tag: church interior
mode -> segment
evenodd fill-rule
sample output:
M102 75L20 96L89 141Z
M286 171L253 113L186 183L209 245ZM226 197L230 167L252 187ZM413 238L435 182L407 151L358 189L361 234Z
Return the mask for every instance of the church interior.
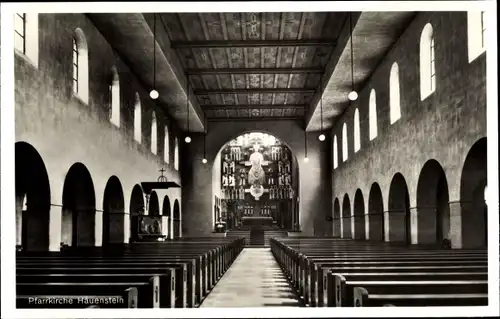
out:
M486 13L479 11L293 12L18 13L14 15L16 278L16 308L112 308L484 306L488 305L488 266L486 36Z

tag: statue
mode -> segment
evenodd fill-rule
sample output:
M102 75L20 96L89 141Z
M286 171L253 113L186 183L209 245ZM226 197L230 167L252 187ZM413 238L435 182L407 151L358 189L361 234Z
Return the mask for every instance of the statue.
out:
M254 148L254 154L253 152L250 156L249 162L250 160L251 167L248 174L248 180L249 184L254 185L263 185L264 183L264 176L265 174L263 169L262 166L264 159L263 155L259 151L259 145L255 143Z
M251 186L250 188L250 192L257 201L262 195L264 191L263 185L264 183L265 173L262 167L264 160L263 154L259 152L259 145L255 143L254 147L254 153L251 154L249 160L251 167L248 173L248 181Z

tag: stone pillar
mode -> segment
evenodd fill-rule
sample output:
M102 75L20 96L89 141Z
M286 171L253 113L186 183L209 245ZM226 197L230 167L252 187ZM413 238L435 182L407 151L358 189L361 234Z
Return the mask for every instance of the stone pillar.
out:
M458 200L453 202L449 202L450 216L450 235L451 245L453 249L459 249L463 248L462 239L462 205Z
M95 243L93 244L97 247L98 247L102 246L103 236L103 226L104 228L103 221L103 216L104 212L100 210L96 210L95 215L95 222L94 226L95 238L94 237Z
M353 216L352 219L352 223L354 231L353 238L356 239L366 239L366 233L363 233L364 229L365 231L365 226L364 215L362 216Z
M351 236L350 238L355 239L356 237L356 228L355 217L352 215L351 214L350 220Z
M419 226L420 228L418 221L418 208L410 208L410 222L411 240L411 244L416 244L420 243L419 238Z
M333 221L333 236L336 237L341 237L342 235L342 231L341 226L342 220L338 218L334 218Z
M405 211L388 211L389 231L389 240L387 241L394 242L406 242L406 224Z
M412 217L416 214L417 223L416 221L418 231L416 235L418 236L417 242L420 244L437 244L437 224L436 207L430 207L432 206L425 207L419 206L421 207L412 208L411 211ZM413 217L412 219L412 229L413 227ZM412 242L413 240L413 233L412 235Z
M130 229L131 225L130 224L130 214L124 212L123 216L124 222L123 241L125 243L129 243L130 241L131 232Z
M115 209L109 212L109 242L114 244L119 243L124 243L126 242L124 238L127 227L131 227L126 222L130 216L123 211Z
M364 217L365 238L366 240L370 240L370 230L369 232L370 226L370 221L371 223L370 217L368 213L366 213Z
M161 216L162 224L162 235L165 236L167 237L165 238L169 238L169 231L168 227L169 217L167 216Z
M351 217L349 216L347 217L343 217L342 219L343 231L342 235L343 234L342 238L344 238L348 239L352 238L351 221Z
M369 239L375 241L383 241L385 234L383 233L384 223L384 217L383 213L373 213L366 216L369 217L369 232L368 230L369 235Z
M50 209L49 233L49 251L60 251L60 245L62 240L61 236L62 230L62 206L56 206L52 205Z
M384 212L383 213L384 232L383 236L384 242L388 242L391 240L389 239L390 233L390 226L389 211L386 211Z

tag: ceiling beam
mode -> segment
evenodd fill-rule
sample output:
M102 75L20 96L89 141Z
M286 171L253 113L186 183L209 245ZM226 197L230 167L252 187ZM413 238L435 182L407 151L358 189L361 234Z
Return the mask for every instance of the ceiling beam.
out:
M291 121L289 120L297 121L302 120L303 122L303 117L301 116L292 116L288 117L278 116L268 116L266 117L230 117L232 118L224 117L207 117L207 121L214 122L218 122L237 121L241 122L242 121Z
M315 93L315 89L295 88L255 88L253 89L202 89L194 90L194 94L197 95L223 94L254 94L277 93Z
M311 47L326 46L336 46L336 40L230 40L226 41L222 40L215 40L213 41L172 41L170 46L174 49L187 48L231 48L238 47L242 48L257 47L284 47L307 46Z
M303 104L304 105L299 105L289 104L291 105L283 104L271 104L267 105L259 104L252 105L254 104L236 105L215 105L210 104L206 105L201 105L203 110L214 110L221 109L230 110L253 109L274 109L272 110L279 109L303 109L307 107L307 105Z
M200 69L187 69L186 72L187 75L207 75L230 74L292 74L290 73L299 74L319 74L323 72L323 70L319 68L217 68L213 69L209 68L204 68Z

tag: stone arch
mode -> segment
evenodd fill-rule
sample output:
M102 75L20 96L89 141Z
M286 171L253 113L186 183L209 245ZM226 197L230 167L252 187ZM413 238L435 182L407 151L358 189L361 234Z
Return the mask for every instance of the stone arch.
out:
M152 191L149 196L148 211L148 215L151 216L160 216L160 212L159 201L158 195L157 195L156 191Z
M342 238L352 238L351 215L351 206L349 197L346 193L343 198L342 211Z
M333 208L333 236L336 237L340 237L342 232L341 225L342 221L341 217L340 204L338 198L335 198Z
M95 230L96 200L94 186L91 175L84 164L77 162L70 167L66 176L63 189L62 208L61 239L62 243L72 246L95 246Z
M487 247L487 204L484 199L484 195L487 184L487 138L485 137L480 139L472 146L467 155L463 166L460 184L460 204L452 202L453 208L461 212L462 244L463 248L483 248Z
M181 215L179 202L177 199L174 201L173 210L173 237L171 238L175 239L180 238L180 233L181 219L180 221Z
M445 173L441 165L436 160L432 159L425 163L420 173L417 188L417 236L419 244L441 244L444 239L450 239L450 224L449 201L448 185Z
M49 248L49 231L50 213L51 193L48 175L43 159L38 152L31 144L24 142L17 142L15 145L15 185L16 207L16 245L21 245L24 251L47 251Z
M354 224L354 239L366 239L365 228L365 209L364 198L361 190L357 188L354 198L353 216Z
M139 227L138 218L140 215L144 215L145 211L145 207L144 194L142 188L138 183L133 187L131 195L129 212L130 224L130 241L132 242L137 241L138 237L138 229Z
M124 215L125 205L122 185L118 177L113 175L109 178L105 188L103 202L103 229L102 242L103 246L108 244L123 243L124 239Z
M230 158L230 155L224 152L226 148L232 145L244 145L248 148L254 138L266 146L273 145L280 145L287 150L286 154L290 154L289 163L291 181L289 180L292 191L284 195L289 198L291 193L293 198L296 199L298 195L300 187L300 177L299 162L296 155L288 143L279 138L277 135L261 130L248 130L233 137L225 142L218 150L211 169L212 177L212 204L216 205L216 190L221 190L220 194L224 194L224 188L221 176L224 169L222 163L226 157ZM296 200L292 200L287 203L283 201L278 203L275 210L270 214L278 227L288 231L298 231L301 227L300 223L299 204ZM244 212L240 211L233 214L225 214L223 208L221 217L227 224L227 230L235 226L242 223ZM271 198L270 191L259 198L260 202L264 202ZM213 217L213 228L218 220L218 216L214 212ZM266 175L264 184L269 186L269 180ZM275 174L274 179L274 185L278 184L278 178ZM246 187L248 187L248 180L245 178ZM273 144L278 140L280 144ZM244 154L242 151L241 158L243 159ZM235 210L226 210L232 212ZM227 189L231 189L227 185Z
M377 241L384 241L384 210L382 192L380 187L378 183L374 182L371 187L369 195L368 205L369 227L369 236L370 240Z
M409 244L411 243L410 205L410 199L407 184L404 176L400 173L396 173L393 178L390 185L388 203L388 237L386 240L393 242L403 242Z

